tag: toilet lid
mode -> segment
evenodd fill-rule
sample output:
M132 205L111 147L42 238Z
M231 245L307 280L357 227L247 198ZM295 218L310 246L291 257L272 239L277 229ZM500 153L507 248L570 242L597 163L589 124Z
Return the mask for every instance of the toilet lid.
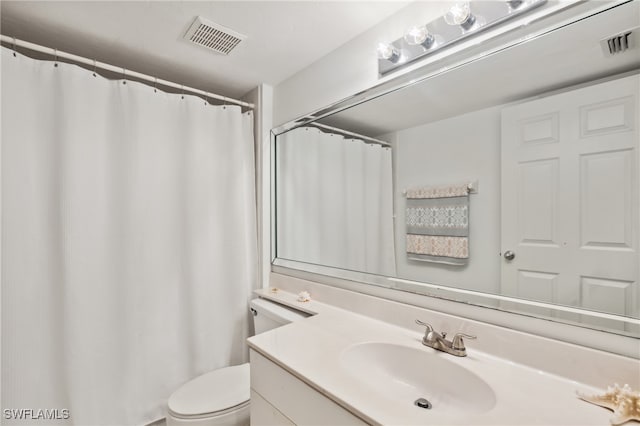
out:
M236 366L223 368L202 375L186 383L171 395L168 401L168 409L176 414L186 416L194 416L223 411L246 402L250 399L250 370L249 363Z

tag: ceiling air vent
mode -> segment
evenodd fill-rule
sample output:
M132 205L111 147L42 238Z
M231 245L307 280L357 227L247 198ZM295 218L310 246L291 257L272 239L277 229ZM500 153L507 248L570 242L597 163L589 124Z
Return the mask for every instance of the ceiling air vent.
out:
M193 43L205 47L221 54L228 55L246 36L236 32L219 24L214 23L198 16L193 23L183 38Z
M638 27L628 30L600 41L601 46L606 57L609 56L624 52L637 46L640 32L638 31Z

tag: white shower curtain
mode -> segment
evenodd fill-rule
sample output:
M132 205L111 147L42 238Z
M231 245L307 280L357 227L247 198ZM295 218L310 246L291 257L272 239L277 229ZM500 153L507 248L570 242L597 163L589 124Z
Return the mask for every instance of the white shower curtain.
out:
M276 143L277 167L277 256L280 258L374 274L395 276L395 266L393 220L391 149L375 144L368 144L358 139L346 138L338 134L324 132L315 127L301 127L278 136Z
M130 425L148 423L163 416L167 397L184 382L205 371L246 361L245 339L248 333L247 301L256 279L256 243L252 115L234 106L206 106L201 98L168 94L139 83L108 80L76 66L27 58L2 48L2 409L67 409L71 418L57 423ZM17 424L39 424L31 420Z

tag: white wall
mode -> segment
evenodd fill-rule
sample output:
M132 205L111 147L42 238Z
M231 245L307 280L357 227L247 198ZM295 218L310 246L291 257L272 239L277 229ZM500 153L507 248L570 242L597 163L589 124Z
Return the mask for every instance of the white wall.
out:
M270 208L270 166L271 168L270 130L273 126L273 86L262 84L243 96L242 100L255 104L254 117L255 156L256 172L256 182L257 228L259 257L258 262L258 287L268 286L268 277L270 273L271 252L270 225L271 221Z
M398 277L413 280L453 286L482 292L499 293L500 287L500 140L500 106L478 111L399 131L395 140L394 153L395 204L396 208L395 238L397 271ZM465 266L455 266L408 260L405 249L405 198L401 191L412 187L467 182L479 181L479 192L470 195L469 220L469 263Z

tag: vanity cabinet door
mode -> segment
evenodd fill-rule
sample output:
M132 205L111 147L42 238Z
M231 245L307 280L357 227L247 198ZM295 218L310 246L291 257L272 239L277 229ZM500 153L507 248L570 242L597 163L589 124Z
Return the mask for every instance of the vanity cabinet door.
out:
M251 390L251 403L250 416L252 425L269 426L292 426L296 425L277 409L263 398L262 396L253 390Z
M363 421L291 374L251 349L250 354L252 402L251 417L251 425L272 425L274 420L279 416L284 416L286 420L282 424L309 425L367 425ZM256 407L252 407L254 403L253 397L254 393L259 396ZM264 404L270 405L276 412L271 411Z

